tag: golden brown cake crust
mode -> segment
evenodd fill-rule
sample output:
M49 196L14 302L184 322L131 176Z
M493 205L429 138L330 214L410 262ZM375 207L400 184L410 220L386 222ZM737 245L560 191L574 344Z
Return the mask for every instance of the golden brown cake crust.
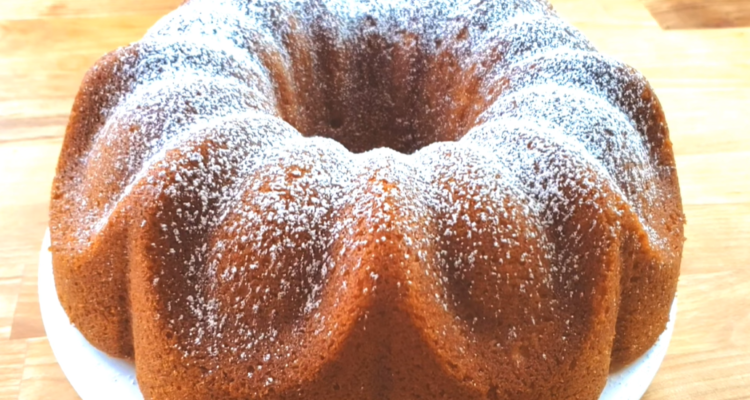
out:
M374 3L350 1L252 2L193 0L159 22L142 41L104 56L86 75L73 107L53 187L50 220L55 281L60 301L72 322L93 345L112 355L134 359L140 387L146 399L597 399L611 370L631 362L651 347L664 329L675 294L682 250L684 220L672 150L664 114L650 86L637 71L596 52L581 34L558 18L545 1L505 0L475 4L438 1L418 7L410 1Z

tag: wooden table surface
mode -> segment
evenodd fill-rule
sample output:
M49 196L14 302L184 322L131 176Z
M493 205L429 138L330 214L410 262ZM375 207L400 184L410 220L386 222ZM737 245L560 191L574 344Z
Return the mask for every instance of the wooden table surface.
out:
M686 241L679 290L679 312L669 354L644 399L750 399L750 123L750 0L552 0L558 11L587 35L602 50L636 67L650 79L664 106L672 134L687 219ZM161 16L177 6L180 0L153 0L145 3L125 0L0 0L0 399L78 399L52 355L40 317L37 295L37 255L47 222L48 194L69 110L83 74L103 53L136 40Z

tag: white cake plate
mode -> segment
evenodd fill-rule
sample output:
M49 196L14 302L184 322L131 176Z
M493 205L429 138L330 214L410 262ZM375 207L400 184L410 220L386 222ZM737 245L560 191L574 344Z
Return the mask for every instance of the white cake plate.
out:
M93 347L70 322L58 299L55 286L51 260L49 232L46 233L41 249L38 278L39 299L43 322L53 352L70 383L83 400L143 400L137 383L134 366L131 362L111 357ZM676 299L672 307L667 328L652 348L633 363L619 371L610 375L600 400L638 400L643 396L654 377L665 356L673 331L677 308Z

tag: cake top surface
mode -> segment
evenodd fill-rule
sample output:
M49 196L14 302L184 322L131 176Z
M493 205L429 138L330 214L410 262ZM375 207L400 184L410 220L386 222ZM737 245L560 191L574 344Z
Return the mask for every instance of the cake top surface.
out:
M481 338L483 319L498 318L500 307L493 299L472 295L479 282L495 287L481 293L502 293L509 285L541 306L544 293L565 288L576 294L578 261L589 256L559 245L583 241L589 231L573 230L562 240L549 232L586 212L592 216L585 227L594 230L601 215L635 215L649 247L670 249L670 223L656 205L673 195L661 181L674 174L674 165L661 158L662 144L651 140L664 124L653 111L655 100L645 79L633 69L600 54L577 31L555 16L548 3L528 0L478 1L192 1L158 22L143 39L96 68L113 68L117 77L100 90L103 123L79 161L87 173L70 203L84 223L76 234L82 249L125 211L141 205L145 194L153 193L161 241L152 245L184 269L186 280L198 288L184 298L176 297L166 306L186 305L185 315L169 314L170 323L193 341L179 350L188 355L219 356L227 345L241 357L255 357L254 346L267 346L261 364L292 357L278 310L290 309L312 320L305 325L324 336L333 332L321 304L343 302L354 282L363 295L377 291L383 280L410 287L413 279L439 310L451 311L456 320L441 320L437 332L464 330ZM381 115L377 122L402 119L408 135L393 138L404 150L353 147L373 133L352 129L365 114ZM399 273L362 264L363 274L348 278L353 272L340 266L371 246L373 240L398 257ZM341 127L323 126L315 111L329 94L352 106ZM536 325L535 313L520 313L502 332L511 341L526 326ZM386 67L374 76L390 85L368 82L369 72L358 60L371 58ZM404 119L378 105L402 102L418 103ZM456 295L445 281L466 279L467 294ZM479 314L464 313L465 303L474 301L487 303ZM220 337L228 326L245 334L229 343ZM146 214L132 225L145 229L154 221ZM258 313L250 325L236 316L247 312ZM429 75L434 70L455 72L456 76ZM367 105L367 87L373 87L373 106ZM232 300L215 293L244 293ZM523 265L509 274L502 265ZM566 304L550 302L546 308L564 308ZM166 284L161 276L154 276L153 285ZM490 275L473 276L477 269Z

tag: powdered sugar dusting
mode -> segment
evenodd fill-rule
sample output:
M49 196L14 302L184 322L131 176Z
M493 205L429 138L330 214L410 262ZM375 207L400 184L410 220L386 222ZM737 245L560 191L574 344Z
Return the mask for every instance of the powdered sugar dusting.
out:
M579 317L578 300L591 295L579 281L599 276L579 266L607 256L624 230L646 234L653 249L669 249L669 222L658 218L659 202L670 195L666 179L674 170L660 159L652 137L666 133L654 112L655 100L641 74L598 53L579 32L557 18L546 2L532 0L411 2L407 1L303 1L287 2L191 0L155 25L142 41L125 50L117 62L116 101L100 111L102 121L81 161L83 170L66 200L79 217L77 252L85 252L92 239L106 232L115 216L133 213L131 235L148 239L149 281L158 304L152 312L174 339L173 346L187 366L198 365L211 377L227 362L248 367L244 378L257 388L288 384L284 368L306 360L305 345L344 334L344 320L367 327L367 308L354 309L390 289L407 302L420 298L424 307L409 309L416 321L427 321L436 346L452 337L463 345L445 352L460 366L489 347L511 352L517 364L525 357L563 360L575 351L575 341L585 336L569 322ZM572 344L560 351L539 345L538 354L518 356L518 337L545 329L558 332ZM371 132L355 130L369 117L388 130L392 123L407 133L375 142L411 153L364 146ZM368 83L368 68L356 62L371 50L392 74ZM371 107L366 103L367 87L378 88ZM455 79L419 71L456 71ZM389 114L403 103L409 105L409 114ZM395 259L384 268L381 251ZM622 222L635 214L637 226ZM343 308L359 314L344 319Z

